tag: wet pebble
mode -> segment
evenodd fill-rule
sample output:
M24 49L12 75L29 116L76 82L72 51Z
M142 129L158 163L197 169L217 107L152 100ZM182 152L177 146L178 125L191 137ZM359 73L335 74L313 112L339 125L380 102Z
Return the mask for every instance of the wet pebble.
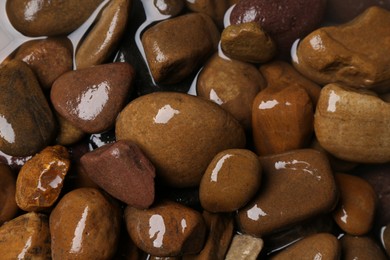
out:
M362 259L369 259L384 260L388 259L383 251L380 247L371 237L365 236L360 236L344 235L340 240L342 248L342 255L343 259L347 260Z
M206 224L201 214L195 210L174 202L167 201L161 202L146 210L137 209L133 207L127 207L125 211L125 221L128 232L134 243L142 250L154 256L177 256L185 254L194 254L201 251L206 238Z
M232 212L246 205L259 189L261 181L261 166L257 155L249 150L241 149L230 149L218 153L209 164L200 182L199 191L200 201L203 208L208 211L213 212Z
M185 1L183 0L153 0L153 2L154 6L158 9L160 13L164 15L175 16L179 14L183 9L185 5Z
M16 180L11 168L7 164L0 163L0 180L1 178L0 187L0 226L5 222L10 220L14 218L19 210L15 200Z
M118 62L99 65L93 67L72 71L64 74L55 81L52 87L50 95L51 100L56 111L63 117L79 129L87 133L99 133L108 130L114 125L116 117L124 106L130 93L135 73L133 67L127 63Z

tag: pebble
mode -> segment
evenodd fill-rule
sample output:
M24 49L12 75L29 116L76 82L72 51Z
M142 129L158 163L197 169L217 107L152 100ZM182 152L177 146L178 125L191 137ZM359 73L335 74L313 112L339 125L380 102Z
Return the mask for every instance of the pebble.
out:
M303 37L314 29L317 28L322 20L326 5L326 0L301 0L297 1L287 0L279 0L272 3L266 0L248 0L244 1L239 1L232 10L230 17L231 24L238 24L248 22L256 22L275 40L280 57L286 57L289 55L291 46L296 39Z
M339 84L327 84L321 91L315 114L314 127L317 140L324 149L336 157L345 160L360 163L384 163L390 161L390 104L384 101L368 91L361 91L346 87Z
M131 0L111 0L108 4L102 11L100 15L90 31L78 47L76 52L75 59L77 69L85 68L101 64L108 61L111 56L118 45L125 31L128 20Z
M169 19L161 22L151 27L144 32L142 36L142 43L151 74L155 82L159 84L172 84L177 83L183 80L188 76L196 72L203 64L216 50L220 35L216 26L210 17L204 14L196 13L192 13Z
M0 123L2 127L0 129L0 150L8 155L17 156L28 156L37 153L52 142L56 133L56 123L52 112L39 84L32 70L23 61L12 60L0 66Z
M272 59L276 53L276 47L273 40L262 28L257 22L249 22L247 23L242 23L235 25L230 25L223 30L221 37L221 47L224 53L230 58L253 63L264 63Z
M42 0L38 2L35 0L13 0L6 3L6 10L9 20L14 28L25 35L30 37L45 36L55 36L68 34L82 25L103 0L86 0L82 1L74 0L69 0L65 2L61 2L49 0Z
M21 45L17 50L14 58L25 62L34 72L42 88L46 90L50 89L54 81L60 76L66 72L72 70L73 66L73 53L72 55L73 48L69 39L64 37L54 38L49 38L41 40L31 40Z
M360 236L344 235L340 240L342 248L343 259L347 260L362 259L367 259L384 260L388 259L385 254L377 243L371 238L367 236Z
M141 150L136 144L128 141L121 140L114 143L105 145L83 155L80 160L81 165L90 179L115 198L120 200L131 206L139 208L147 208L153 203L155 195L154 184L155 168Z
M242 127L231 115L216 104L198 97L180 93L168 92L156 92L136 98L121 111L116 122L115 131L117 140L127 140L135 142L156 167L157 178L173 187L191 187L199 185L201 178L209 163L217 153L227 149L243 148L245 144L245 135Z
M175 16L179 15L182 11L185 5L185 1L181 0L153 0L153 3L160 13L164 15Z
M314 108L310 97L305 88L298 86L289 86L287 85L283 88L276 88L268 87L258 93L253 102L252 113L252 127L254 144L259 155L267 155L280 153L303 148L307 146L313 134Z
M233 238L231 245L227 253L225 260L254 260L258 259L258 257L262 249L263 249L264 243L262 239L243 234L236 234Z
M12 170L7 164L0 163L0 180L1 178L0 187L0 227L5 222L10 220L14 218L19 210L16 203L15 198L16 183L16 179Z
M297 48L292 56L293 64L297 70L305 76L321 85L324 85L335 82L340 83L356 88L371 89L378 92L388 92L390 89L390 72L388 69L390 62L390 58L386 50L390 48L390 43L388 39L390 36L390 12L378 7L371 7L352 22L335 26L323 27L314 31L300 41Z
M249 150L243 149L230 149L218 153L209 164L201 180L199 188L199 195L202 208L211 212L232 212L246 205L253 197L259 189L261 182L261 166L257 155Z
M206 225L202 215L198 212L190 208L174 202L168 201L158 203L149 209L143 210L128 206L125 210L125 222L129 234L136 246L145 252L155 256L177 256L187 254L193 254L198 253L202 250L206 237Z
M70 167L70 161L68 152L65 147L56 145L58 146L49 146L33 157L25 163L19 172L16 183L16 193L15 195L17 204L23 211L39 211L50 207L57 201L63 186L65 177Z
M265 88L265 81L258 69L254 65L236 60L225 59L216 54L206 63L198 77L196 89L197 95L206 99L213 101L229 112L242 124L245 129L251 129L252 105L253 101L258 92Z
M296 242L278 254L277 254L269 259L273 260L296 259L316 259L324 259L335 260L340 259L341 255L341 246L339 242L335 236L327 233L319 233L304 238Z
M342 230L351 235L365 235L372 229L376 208L377 196L372 186L362 178L347 174L337 173L335 176L336 182L340 192L340 197L338 206L333 213L334 220Z
M238 211L237 219L238 227L243 233L260 237L287 228L318 215L328 213L334 208L338 198L338 193L334 178L328 161L325 155L317 151L310 149L302 149L280 154L260 157L260 162L262 167L263 181L259 191L255 198L246 206Z
M119 238L120 225L121 215L118 207L113 204L108 197L102 194L99 190L91 188L79 188L71 191L65 194L50 214L49 224L50 225L52 260L63 259L111 259L115 253Z
M43 214L33 212L29 212L17 217L0 226L0 250L2 259L51 259L50 236L48 217Z
M74 144L82 140L83 137L85 137L86 133L79 129L66 119L57 113L55 113L57 119L58 125L58 133L56 139L56 143L60 145L69 145Z
M51 90L50 97L53 105L58 114L59 114L79 129L87 133L99 133L110 129L114 124L117 116L124 106L130 93L135 74L133 67L127 63L118 62L114 63L110 63L73 71L64 74L57 79L54 83Z
M238 2L238 0L221 0L217 1L211 0L186 0L185 3L187 8L192 11L194 12L198 12L203 13L211 17L217 25L218 27L223 28L224 20L225 13L229 7Z

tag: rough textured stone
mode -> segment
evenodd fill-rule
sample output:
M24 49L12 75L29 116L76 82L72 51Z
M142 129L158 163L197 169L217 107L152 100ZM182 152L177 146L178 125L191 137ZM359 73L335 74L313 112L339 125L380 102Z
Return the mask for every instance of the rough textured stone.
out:
M257 155L249 150L241 149L230 149L218 153L209 164L201 180L199 190L199 195L201 204L204 209L211 212L232 212L246 205L259 189L261 180L261 166Z
M44 148L53 141L56 130L55 120L47 101L32 70L22 61L13 60L6 63L0 67L0 146L0 150L8 155L17 156L27 156L32 155Z
M314 127L316 136L321 146L333 155L341 159L354 162L365 163L380 163L389 162L390 158L390 103L385 102L371 93L348 88L338 84L327 84L321 91L315 114Z
M136 144L128 141L121 140L114 143L105 145L86 154L81 157L80 162L89 177L104 190L114 197L124 202L128 205L140 208L147 208L154 202L154 186L155 168Z
M379 92L387 92L390 88L390 72L388 69L390 62L390 58L387 54L387 50L390 46L388 39L390 36L390 12L378 7L371 7L352 22L337 26L323 27L311 33L300 42L293 56L293 64L297 70L310 79L322 85L335 82L342 83L357 88L372 89Z
M130 93L135 73L133 68L130 64L123 62L117 62L115 63L110 63L73 71L64 74L55 81L52 87L50 95L53 106L59 114L81 130L87 133L99 133L107 130L113 126L117 116L125 104Z
M192 254L200 252L203 247L206 235L206 224L201 214L195 210L174 202L165 201L157 204L146 210L142 210L131 207L127 207L125 211L125 221L128 232L134 243L143 251L155 256L176 256L184 254Z
M38 2L35 0L8 0L6 4L6 9L8 17L11 23L18 31L27 36L35 37L38 36L45 36L66 35L82 25L103 0L83 0L85 1L71 0L66 1L58 0L42 0Z
M342 248L343 259L349 260L358 259L369 259L384 260L388 259L385 254L376 242L372 238L364 236L358 236L344 235L340 240Z
M222 33L221 38L221 47L223 51L228 57L239 60L248 62L257 63L264 63L272 59L276 53L276 47L274 42L258 23L254 22L250 22L246 23L242 23L237 25L231 25L225 28Z
M16 181L14 174L9 166L0 162L0 180L1 178L0 187L0 226L5 222L10 220L17 215L18 209L15 199Z
M214 23L208 15L196 13L191 13L163 21L151 27L144 32L142 36L142 42L148 64L155 83L168 84L178 83L191 74L196 72L211 55L216 50L219 39L219 33Z
M202 176L208 164L217 153L225 149L238 148L243 148L245 144L245 135L243 129L237 121L227 112L214 103L200 98L181 93L165 92L158 92L139 97L128 104L118 116L115 129L117 140L129 140L136 143L151 161L156 168L158 177L170 185L178 187L187 187L199 185Z
M59 196L63 186L64 180L70 166L69 154L65 147L56 145L47 147L24 164L19 173L16 184L16 193L15 195L18 206L25 211L36 211L51 207L55 203Z
M100 15L90 31L80 45L77 50L75 58L76 60L76 67L79 69L101 64L107 61L114 52L119 43L124 32L128 21L130 7L132 0L111 0L108 4L102 11Z
M119 238L120 225L121 215L119 209L113 203L98 190L91 188L80 188L67 193L56 206L52 212L49 220L51 240L52 259L111 259L115 253Z
M263 179L261 188L255 198L246 206L238 211L238 226L242 232L259 237L270 234L321 214L330 212L334 207L337 201L337 189L334 178L327 159L325 155L317 151L310 149L304 149L271 156L260 157L260 161L263 169Z
M229 112L247 129L251 129L252 103L257 93L265 87L264 79L256 67L248 63L235 60L231 60L225 59L216 54L206 63L198 77L197 82L197 95L216 103Z
M258 259L258 256L263 248L264 243L262 239L243 234L244 235L236 234L233 238L233 240L230 246L225 259L228 260L253 260Z
M377 196L372 186L368 182L361 178L356 176L339 173L335 175L336 183L340 192L340 197L338 206L333 213L334 220L342 230L352 235L365 235L370 231L373 225L377 200Z

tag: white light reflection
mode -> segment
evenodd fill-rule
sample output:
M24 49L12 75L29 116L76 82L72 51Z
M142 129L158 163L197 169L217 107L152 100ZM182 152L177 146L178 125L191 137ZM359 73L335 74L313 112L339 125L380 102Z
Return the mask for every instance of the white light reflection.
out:
M266 109L271 109L277 105L278 104L280 103L276 100L270 100L268 101L262 101L258 108L263 110Z
M22 250L18 256L18 258L16 259L20 260L25 259L25 256L28 250L31 246L32 242L32 237L30 236L27 241L25 245Z
M166 231L164 220L162 216L155 214L157 215L153 215L149 220L149 228L150 226L149 232L149 236L151 239L154 238L153 242L153 246L157 248L161 248L163 245L163 241L164 235Z
M340 100L340 96L336 94L333 90L331 90L329 95L328 106L327 111L330 112L336 112L336 105Z
M252 219L252 220L256 221L260 219L260 217L263 217L267 215L264 211L255 204L252 208L247 211L247 214L248 218Z
M217 163L213 170L212 169L211 180L213 182L217 182L218 174L224 163L226 159L227 159L232 156L231 154L227 154L223 156Z
M0 137L2 138L9 143L11 143L11 144L15 142L15 134L14 130L12 126L7 120L4 116L1 115L0 118Z
M72 244L70 252L73 253L78 253L82 249L83 235L86 224L86 222L88 215L89 208L87 205L84 210L82 214L81 218L77 224L74 234L74 236L72 240Z
M166 105L159 109L159 110L157 114L153 119L154 119L154 123L159 124L165 124L172 119L175 115L180 114L180 111L177 110L172 108L170 105Z
M211 100L218 104L218 105L222 105L224 103L222 99L218 96L214 89L211 89L209 97L210 99Z

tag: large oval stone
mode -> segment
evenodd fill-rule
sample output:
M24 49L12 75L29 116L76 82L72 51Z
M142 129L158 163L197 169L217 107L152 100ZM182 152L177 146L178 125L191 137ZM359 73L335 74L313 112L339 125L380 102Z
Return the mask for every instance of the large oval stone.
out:
M6 4L6 9L8 17L11 23L18 31L27 36L45 36L64 35L69 33L81 26L98 6L104 0L86 0L82 1L74 0L69 0L65 1L61 0L42 0L38 1L34 0L9 0Z
M32 155L48 145L53 139L56 132L56 126L54 117L46 99L32 70L22 61L13 60L0 67L0 150L8 155L19 156L25 156Z
M243 148L245 144L245 135L242 127L231 115L215 103L191 95L169 92L158 92L139 97L125 107L119 115L116 124L116 136L118 141L123 139L133 141L141 148L156 167L158 176L169 185L180 187L197 186L205 170L215 155L220 151L231 148Z

